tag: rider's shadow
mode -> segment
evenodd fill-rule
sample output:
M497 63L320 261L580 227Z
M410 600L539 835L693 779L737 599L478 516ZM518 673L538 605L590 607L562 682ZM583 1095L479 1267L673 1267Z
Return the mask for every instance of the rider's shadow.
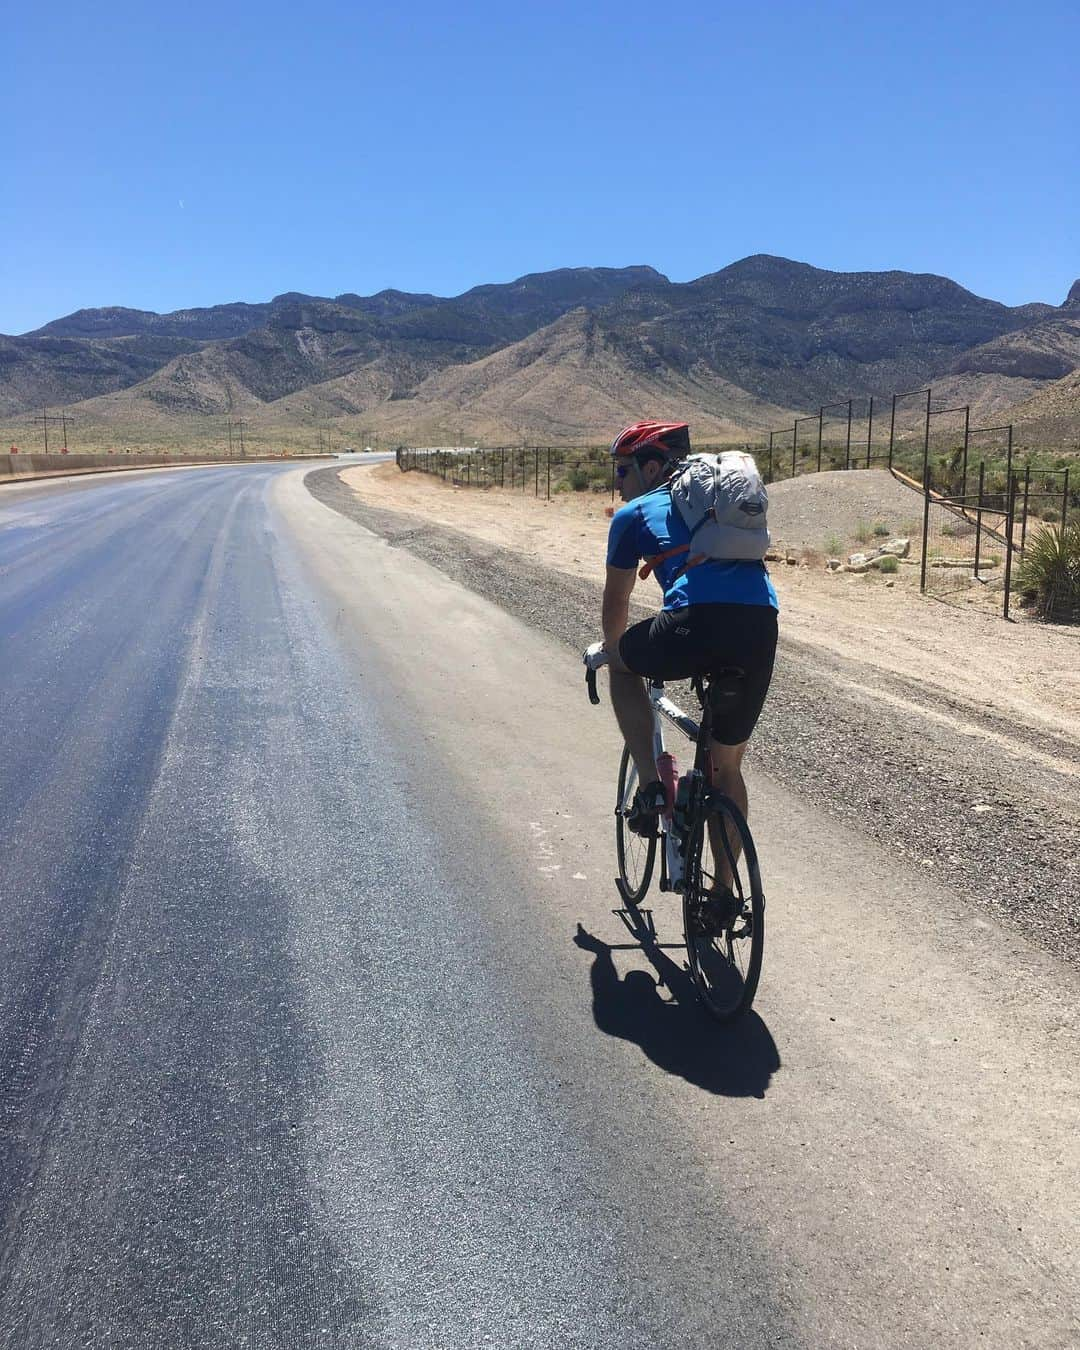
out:
M718 1025L702 1010L689 974L669 958L650 936L638 932L643 950L659 978L641 970L631 970L620 980L612 956L612 946L591 935L579 924L574 940L579 947L595 954L590 974L595 1024L607 1034L635 1042L655 1065L704 1089L720 1095L764 1097L774 1072L781 1066L777 1047L762 1019L753 1010L731 1025ZM660 984L666 987L670 998L661 997Z

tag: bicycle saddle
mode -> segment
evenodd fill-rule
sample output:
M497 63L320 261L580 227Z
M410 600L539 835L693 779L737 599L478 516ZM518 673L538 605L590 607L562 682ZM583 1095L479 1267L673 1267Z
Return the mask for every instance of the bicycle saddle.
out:
M706 676L697 678L693 683L699 699L703 707L707 696L712 710L718 710L731 705L734 701L743 697L745 670L740 667L722 667Z

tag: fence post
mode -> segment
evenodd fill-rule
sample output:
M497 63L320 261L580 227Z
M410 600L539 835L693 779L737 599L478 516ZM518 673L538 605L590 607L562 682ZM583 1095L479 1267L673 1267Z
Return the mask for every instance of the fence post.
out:
M1029 460L1025 467L1023 503L1021 523L1020 552L1021 558L1025 556L1027 524L1029 511L1031 468Z
M1006 545L1003 618L1008 621L1010 615L1010 596L1013 553L1013 530L1017 482L1015 476L1010 476L1007 489L1006 510Z
M931 496L931 487L929 474L924 483L923 531L920 588L921 593L925 593L926 584L929 535L929 523Z
M977 581L979 577L981 552L982 512L985 476L985 461L980 461L979 469L978 490L976 513L976 537L974 567L974 576Z
M1007 448L1006 493L1008 496L1009 487L1012 477L1013 451L1013 423L1008 425Z
M1061 519L1061 526L1063 531L1066 525L1069 507L1069 467L1064 468L1064 480L1063 499Z
M867 451L866 468L871 467L872 447L873 418L874 410L874 396L870 396L869 405L867 443Z
M539 493L539 447L534 447L534 496L538 497Z
M853 400L849 398L847 401L847 423L845 453L845 470L851 469L851 445L852 423L852 406Z
M895 412L897 396L894 392L892 397L887 465L890 471L892 470L895 427Z
M823 423L823 407L819 407L818 422L817 453L817 472L821 473L822 463Z
M792 479L796 476L797 435L798 421L797 418L793 427L792 464Z
M927 395L924 434L923 469L923 476L924 482L928 481L929 469L929 441L931 406L931 390L929 387L926 391Z
M962 495L966 496L967 488L968 461L970 430L970 404L965 406L965 420L963 450L962 481Z
M551 447L546 447L546 476L547 480L546 493L546 500L551 501Z

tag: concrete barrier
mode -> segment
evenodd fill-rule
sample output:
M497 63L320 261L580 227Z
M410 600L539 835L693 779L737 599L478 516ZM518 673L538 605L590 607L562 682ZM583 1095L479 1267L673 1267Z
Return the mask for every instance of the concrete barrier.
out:
M268 462L284 459L288 460L327 459L332 456L303 454L201 457L153 452L138 452L42 454L20 452L16 454L0 454L0 483L32 478L147 468Z

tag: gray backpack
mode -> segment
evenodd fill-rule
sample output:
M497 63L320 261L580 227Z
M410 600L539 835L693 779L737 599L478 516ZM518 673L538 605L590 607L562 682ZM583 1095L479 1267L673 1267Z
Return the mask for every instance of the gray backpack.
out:
M643 578L662 560L685 551L689 556L681 571L710 560L760 561L764 559L770 543L767 521L768 495L753 458L744 452L733 451L720 454L693 454L681 463L671 481L672 501L690 532L690 544L676 547L648 560L640 574Z

